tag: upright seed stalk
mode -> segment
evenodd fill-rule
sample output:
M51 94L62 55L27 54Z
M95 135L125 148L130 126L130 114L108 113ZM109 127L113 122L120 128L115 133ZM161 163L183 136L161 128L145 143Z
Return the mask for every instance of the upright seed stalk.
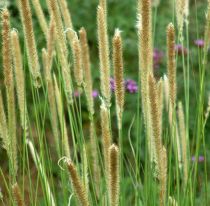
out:
M67 164L68 169L71 179L71 183L72 181L73 188L76 194L77 198L79 202L82 206L88 206L90 205L88 199L88 194L85 187L82 182L76 170L76 168L72 162L70 160Z
M179 127L179 131L181 139L181 144L182 158L183 162L184 176L184 183L185 187L187 186L188 176L188 161L187 150L188 152L187 143L186 130L185 125L184 114L182 104L180 101L178 104L178 113Z
M72 29L73 31L73 25L72 23L70 11L68 9L68 5L66 0L60 0L58 1L61 11L62 11L61 13L63 17L64 23L66 29ZM71 32L67 32L67 37L70 44L71 46L72 44L72 42L74 37Z
M148 87L148 80L149 74L152 70L153 66L153 58L152 53L153 55L152 42L152 21L151 14L152 16L151 5L151 1L149 0L142 0L139 4L139 22L138 26L139 42L139 71L141 82L141 86L142 106L143 114L147 138L147 142L149 154L151 162L152 162L156 161L154 143L154 139L150 129L150 114L149 110L150 110L148 95L149 95Z
M57 1L58 0L49 0L50 10L52 12L49 12L53 15L55 24L56 32L56 45L58 57L61 67L62 68L61 71L64 82L64 87L67 100L69 104L72 104L73 103L73 99L72 82L71 76L69 71L68 54L67 46L65 38L63 25L61 15Z
M25 205L23 200L21 192L18 184L16 183L14 184L13 184L12 188L12 192L16 203L17 205L18 206L24 206Z
M48 30L48 26L46 21L45 16L41 7L40 2L39 0L33 0L31 1L35 10L36 14L37 17L41 28L44 34L46 35Z
M170 124L172 124L173 116L173 112L175 108L176 102L176 72L175 53L175 31L174 27L172 23L170 23L167 28L167 69L169 84L169 118Z
M124 88L123 69L123 62L122 41L121 37L120 32L119 30L116 30L113 39L113 63L114 71L115 87L116 105L117 116L118 122L118 129L121 130L122 126L122 119L124 104Z
M101 90L101 92L107 106L108 107L110 107L111 96L110 81L110 70L109 51L108 37L107 30L107 25L105 13L103 8L99 6L97 10L97 14L98 34L98 38L99 50L100 70Z
M83 71L84 77L84 88L87 100L88 109L90 113L91 117L94 113L94 102L92 94L93 89L92 88L93 82L92 84L91 67L90 62L89 49L88 45L87 38L86 30L83 28L81 28L79 32L81 48L82 62Z
M110 206L118 206L119 204L119 185L120 181L119 160L119 151L117 146L113 144L109 147L109 157L110 161L109 162L109 171L108 169L109 175L109 200Z
M93 173L93 177L95 189L96 194L97 198L99 198L100 190L100 174L99 159L98 146L95 132L94 123L92 120L90 123L90 137L91 149L92 163Z
M150 75L149 78L149 95L150 105L151 111L150 109L151 115L151 128L153 132L152 133L154 137L155 148L157 160L158 170L158 178L160 182L160 205L165 205L166 185L167 165L167 159L166 150L163 145L162 143L161 130L161 123L159 105L158 92L157 85L156 81L152 75Z
M75 34L73 40L73 44L72 42L73 47L72 50L73 50L74 66L74 75L75 81L77 85L77 87L81 89L83 81L83 75L82 64L81 51L80 42L76 33Z
M24 130L27 131L28 127L27 122L27 110L25 98L26 98L25 91L25 80L23 68L21 50L19 41L19 37L17 31L13 30L11 32L11 37L12 53L13 59L14 69L16 84L17 96L19 109L20 113L21 121L21 125Z
M103 151L104 161L104 173L106 178L106 182L108 185L108 174L109 156L109 148L111 144L112 140L110 128L109 119L109 111L106 107L104 102L103 101L100 110L101 108L101 122L102 140Z
M8 11L9 10L5 9L2 12L2 45L3 43L2 51L3 61L4 77L4 81L6 89L7 102L8 118L8 125L9 145L9 155L11 166L11 172L13 180L14 182L15 180L18 168L17 158L16 129L16 118L15 105L14 84L13 75L12 62L10 38L10 19L9 21L10 16Z
M18 0L19 4L19 8L21 16L22 23L24 31L24 35L26 44L26 48L29 64L29 68L33 78L35 87L39 87L41 83L40 81L41 79L40 68L38 56L37 52L36 43L35 39L34 34L32 19L32 15L30 6L28 0Z

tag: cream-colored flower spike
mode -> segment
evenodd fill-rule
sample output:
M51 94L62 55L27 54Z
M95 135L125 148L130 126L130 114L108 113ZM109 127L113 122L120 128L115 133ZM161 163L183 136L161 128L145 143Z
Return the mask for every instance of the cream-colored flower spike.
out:
M25 98L26 98L25 91L25 80L23 68L22 58L20 45L19 41L19 37L17 32L14 28L11 32L11 38L12 52L14 68L15 78L16 82L16 86L18 102L19 109L20 113L21 121L21 125L24 130L27 131L27 126L28 128L27 121L27 110Z
M179 131L181 142L181 151L183 164L184 174L184 182L185 186L187 186L188 176L188 157L187 153L188 149L188 143L186 133L185 123L184 114L182 103L183 102L179 102L178 105L178 113L179 127Z
M32 20L32 16L31 9L29 4L29 0L18 0L19 4L19 8L21 16L21 18L24 30L24 36L25 38L27 55L29 63L29 67L31 74L32 75L35 87L40 87L41 85L41 78L39 61L37 52L36 43L34 35L33 25Z
M93 89L92 88L93 83L92 82L91 68L90 61L89 50L86 31L84 28L81 28L79 32L79 35L81 47L82 63L83 72L84 82L84 88L87 100L88 108L89 111L92 116L94 113L94 102L92 94Z
M121 130L122 124L122 118L124 106L124 98L125 94L124 87L123 66L123 56L122 45L122 41L119 29L116 29L115 34L113 38L113 63L114 71L115 87L116 105L117 116L118 122L118 126L119 130Z
M58 59L61 66L61 70L62 76L64 83L64 87L67 100L69 104L73 104L73 96L72 85L72 81L70 73L70 67L68 61L68 53L65 35L60 12L58 4L56 0L49 0L49 3L51 11L51 16L52 14L54 19L56 31L56 44Z
M38 18L39 23L42 30L45 35L47 34L48 28L47 22L45 18L45 16L40 4L40 0L33 0L31 1L35 10L37 18Z
M77 85L77 87L81 89L83 82L83 76L82 63L81 48L80 44L80 40L79 40L77 35L75 31L75 33L73 39L73 44L72 42L73 47L72 50L73 50L74 66L74 75L75 81Z
M109 188L108 186L109 192L109 198L110 206L118 206L119 204L119 183L120 179L119 168L119 151L118 147L114 144L112 144L109 148L109 171L108 169L109 177Z
M12 190L13 196L17 205L18 206L24 206L25 205L23 199L21 192L21 191L18 184L16 182L14 185L13 183Z
M175 29L173 24L171 23L170 23L167 28L167 69L169 84L169 91L170 103L172 107L172 111L174 109L176 102L176 71L175 54Z
M109 156L109 148L111 144L112 140L110 125L110 122L109 111L106 106L102 99L102 103L100 108L101 112L101 123L102 141L103 152L104 160L104 164L106 180L106 183L108 183L108 174Z
M158 178L160 182L160 205L164 205L165 201L166 188L167 162L167 157L166 150L163 145L162 143L162 139L161 134L162 134L161 129L161 124L162 119L160 119L160 115L158 93L157 84L155 79L152 74L150 74L149 79L149 93L150 107L151 123L151 127L154 140L155 149L157 162L158 172Z
M18 168L17 155L16 124L16 119L15 102L14 85L14 81L12 65L11 45L10 36L10 17L9 13L7 9L2 10L2 46L3 44L2 51L3 61L4 81L6 89L6 90L8 117L8 127L9 151L6 152L8 152L11 165L12 178L15 179L17 172Z
M67 164L68 169L70 176L72 184L74 190L78 200L81 206L89 206L88 193L86 190L86 189L83 184L74 164L72 163L74 162L68 161Z
M61 11L62 11L61 14L63 18L65 27L66 29L70 29L73 30L73 25L72 23L71 16L70 12L68 8L67 0L60 0L58 1ZM67 32L67 37L70 44L71 46L72 44L72 43L74 36L71 32Z
M110 68L109 51L109 47L107 30L107 26L106 17L103 8L99 6L97 10L97 14L98 34L98 38L99 50L100 70L101 90L102 95L106 103L106 107L110 107L111 96L110 79Z

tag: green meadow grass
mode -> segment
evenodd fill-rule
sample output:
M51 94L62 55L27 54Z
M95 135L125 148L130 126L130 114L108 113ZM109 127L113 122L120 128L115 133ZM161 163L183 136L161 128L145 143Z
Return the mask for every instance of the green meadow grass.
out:
M73 104L68 104L62 72L62 66L59 60L59 55L55 52L52 70L56 77L60 93L62 106L61 121L59 128L59 145L56 144L52 126L52 116L49 102L47 84L45 80L41 49L46 47L46 41L42 32L33 7L30 2L33 15L33 25L42 75L40 88L34 87L34 81L30 73L23 30L17 6L17 2L9 1L8 9L11 16L11 28L17 28L20 39L23 59L23 67L25 78L25 105L27 109L27 117L28 129L21 127L17 100L16 104L18 172L15 178L20 188L21 193L26 205L37 206L52 205L79 205L75 191L72 185L67 166L68 158L73 161L83 184L87 190L90 205L104 206L109 205L109 197L106 183L101 126L100 108L102 95L99 90L100 84L96 13L98 1L94 0L85 1L79 0L69 0L68 3L71 13L75 31L79 30L82 26L86 27L89 42L93 88L98 88L99 94L94 100L95 115L91 116L88 111L84 92L78 96L73 96ZM167 182L165 200L165 205L202 205L210 205L209 191L210 187L209 170L210 123L205 117L208 105L208 99L210 90L209 71L209 44L201 48L194 45L194 40L200 38L209 43L208 37L205 38L205 25L210 24L206 19L207 7L207 2L196 1L190 2L190 9L189 24L184 24L182 35L178 33L176 22L175 1L161 0L159 6L152 8L153 47L164 51L164 56L159 68L154 71L157 80L167 73L166 42L166 28L170 21L174 23L176 31L176 43L187 49L187 53L176 54L177 90L177 102L182 101L184 112L186 138L188 142L187 149L188 175L187 184L184 186L183 158L181 169L178 154L176 136L177 132L176 125L177 115L173 115L173 124L171 128L168 118L168 109L165 103L165 96L163 96L162 141L167 151ZM113 91L112 95L110 113L110 125L113 142L119 146L120 155L120 183L119 206L131 205L140 206L148 206L159 205L159 180L155 169L155 165L151 165L142 107L141 84L138 67L138 36L136 27L137 21L137 1L115 1L108 1L108 30L110 46L110 53L112 53L111 41L116 27L122 31L124 62L124 77L134 79L138 84L138 92L133 94L126 91L122 126L122 130L118 131L115 96ZM15 199L12 193L13 175L12 167L5 150L2 147L0 162L0 205L16 205ZM95 175L93 167L92 146L90 139L90 121L94 121L94 137L97 143L96 153L99 161L97 167L100 172L99 184L95 184ZM1 56L0 65L2 74L1 88L6 115L8 110L5 86L3 80L3 65ZM71 157L66 157L63 142L66 121ZM45 1L40 2L48 23L50 18ZM68 44L70 67L73 71L73 61L72 50ZM75 92L77 89L72 71L71 73L73 81L72 86ZM197 160L200 156L204 156L204 161L192 161L193 155ZM111 66L111 75L114 70ZM177 113L176 107L173 114ZM4 8L3 2L0 7Z

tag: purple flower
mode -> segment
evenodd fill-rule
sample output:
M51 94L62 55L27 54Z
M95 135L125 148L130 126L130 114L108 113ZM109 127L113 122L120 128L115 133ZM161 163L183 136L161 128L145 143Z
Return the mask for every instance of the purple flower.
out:
M135 93L138 91L138 87L137 84L134 80L128 79L124 81L125 90L130 93ZM110 86L112 91L114 92L115 88L115 82L114 78L110 78Z
M112 91L116 90L115 89L115 82L114 78L110 78L110 86Z
M194 44L199 47L201 48L204 47L204 40L200 39L198 39L194 41Z
M98 91L97 90L93 90L92 93L93 98L96 98L98 95Z
M74 90L74 95L75 97L79 97L80 95L79 91L77 89L75 92Z
M198 162L203 162L204 160L204 156L199 156L198 158ZM191 159L194 163L196 161L196 157L194 156L193 155Z
M126 80L125 81L125 87L126 91L128 91L130 93L137 93L138 91L138 85L137 84L134 80L128 79Z
M185 56L186 55L188 51L187 50L187 49L180 44L176 44L175 47L175 51L176 51L178 55L182 55L182 52Z
M161 51L156 48L153 50L153 68L155 69L159 68L159 64L162 62L163 56L164 55L162 51Z

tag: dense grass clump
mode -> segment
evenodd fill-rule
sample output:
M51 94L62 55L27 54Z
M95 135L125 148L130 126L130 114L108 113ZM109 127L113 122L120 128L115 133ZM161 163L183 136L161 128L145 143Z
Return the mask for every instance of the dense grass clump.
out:
M209 139L210 130L208 120L210 109L208 58L210 41L210 1L202 4L196 1L190 5L188 0L178 0L170 2L154 0L117 1L95 0L89 2L60 0L18 0L1 4L1 38L2 44L0 64L3 76L0 91L0 131L2 159L0 163L0 197L2 205L80 205L85 206L94 205L109 206L146 205L210 205L210 199L208 192L210 181L208 173ZM191 20L191 16L196 17L196 22ZM206 24L201 29L199 23Z

